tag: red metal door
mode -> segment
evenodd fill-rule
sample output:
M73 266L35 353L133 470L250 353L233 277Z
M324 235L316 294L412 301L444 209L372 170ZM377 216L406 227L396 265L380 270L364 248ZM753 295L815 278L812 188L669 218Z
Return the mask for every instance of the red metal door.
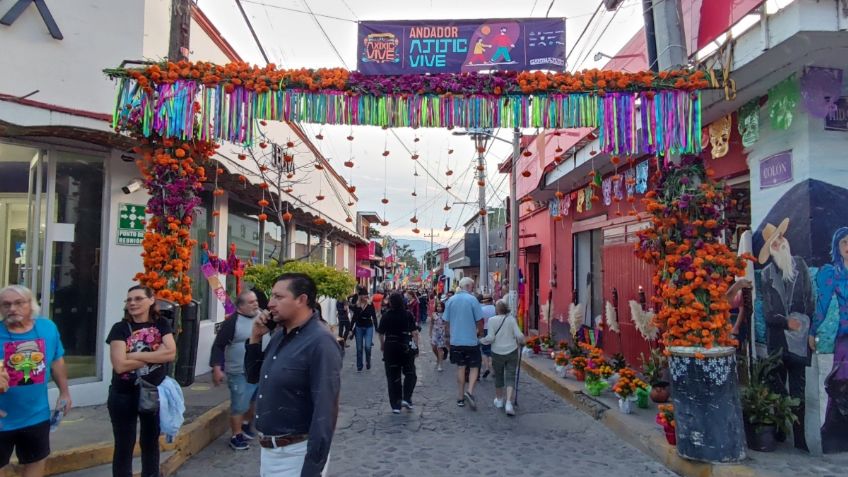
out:
M629 304L630 300L639 301L639 286L645 291L649 308L652 291L652 279L654 272L653 268L633 255L633 243L624 242L603 246L603 264L604 268L603 279L603 291L604 301L613 303L613 289L617 290L618 298L617 316L620 330L619 334L608 331L605 335L604 344L604 350L608 356L621 351L631 367L638 367L640 353L649 354L649 344L639 333L632 322Z

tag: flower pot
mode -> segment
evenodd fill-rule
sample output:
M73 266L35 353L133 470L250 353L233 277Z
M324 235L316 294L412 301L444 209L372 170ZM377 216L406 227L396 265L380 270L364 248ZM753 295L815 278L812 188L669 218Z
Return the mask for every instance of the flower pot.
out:
M566 366L559 365L555 365L555 367L556 375L561 378L565 378L566 374Z
M594 396L600 396L601 394L608 386L607 382L602 380L598 380L585 383L585 387L589 395Z
M670 397L670 393L669 386L667 382L658 382L652 385L650 396L651 400L655 403L667 403Z
M635 394L637 406L639 408L646 409L649 407L648 400L649 394L647 390L640 388L637 389Z
M584 381L585 379L585 370L581 369L573 369L573 373L575 378L579 381Z
M619 410L624 414L632 414L632 406L633 400L629 398L619 398L618 401Z
M677 447L678 454L685 458L698 461L717 463L737 462L745 458L746 444L737 379L735 348L731 347L700 348L688 347L670 347L669 367L672 377L673 392L671 397L675 411Z
M773 452L776 448L777 444L776 433L776 427L773 425L753 426L752 424L746 433L747 444L750 449L762 452Z
M667 441L670 445L672 445L676 446L677 442L676 437L675 430L674 428L669 426L664 429L665 436Z

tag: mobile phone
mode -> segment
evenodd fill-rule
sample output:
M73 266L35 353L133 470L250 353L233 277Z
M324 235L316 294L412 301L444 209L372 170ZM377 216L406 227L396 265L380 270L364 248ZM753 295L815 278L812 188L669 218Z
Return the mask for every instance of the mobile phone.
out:
M271 317L265 324L265 325L269 330L269 331L273 332L277 325L277 322L273 320L273 317Z

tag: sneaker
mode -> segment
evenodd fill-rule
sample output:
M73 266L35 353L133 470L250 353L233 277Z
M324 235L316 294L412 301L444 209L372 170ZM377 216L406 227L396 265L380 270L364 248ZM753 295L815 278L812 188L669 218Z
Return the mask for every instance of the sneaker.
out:
M249 423L244 423L242 426L242 433L241 433L246 440L253 440L255 437L255 433L251 431Z
M515 411L512 402L507 401L505 405L505 411L506 415L511 416L515 416Z
M504 407L504 401L500 399L496 398L493 401L495 408L500 409Z
M399 409L392 409L392 413L395 414L400 414L401 412L401 410Z
M371 369L371 364L370 362L366 364L366 369L369 370Z
M464 399L461 399L457 400L457 406L459 407L463 407L465 406L465 402Z
M414 406L413 405L411 402L404 400L403 399L401 403L402 407L412 410Z
M477 410L477 407L475 398L470 393L466 391L464 394L465 400L469 402L468 403L472 410Z
M357 368L357 373L361 373L362 372L362 368Z
M437 369L438 372L443 372L443 370L442 366L438 366Z
M229 446L231 448L234 450L246 450L250 448L250 446L244 436L241 433L234 436L230 439Z

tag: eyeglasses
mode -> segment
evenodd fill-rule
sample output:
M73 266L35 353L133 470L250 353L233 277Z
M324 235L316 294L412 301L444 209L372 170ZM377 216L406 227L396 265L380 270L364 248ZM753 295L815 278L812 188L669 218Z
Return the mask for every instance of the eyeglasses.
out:
M141 296L143 297L135 296L137 297L130 297L125 300L125 304L126 302L127 304L135 302L136 303L141 302L146 299L148 298L146 297Z
M17 300L12 302L4 302L0 303L0 309L8 310L14 307L23 308L31 303L29 300Z

